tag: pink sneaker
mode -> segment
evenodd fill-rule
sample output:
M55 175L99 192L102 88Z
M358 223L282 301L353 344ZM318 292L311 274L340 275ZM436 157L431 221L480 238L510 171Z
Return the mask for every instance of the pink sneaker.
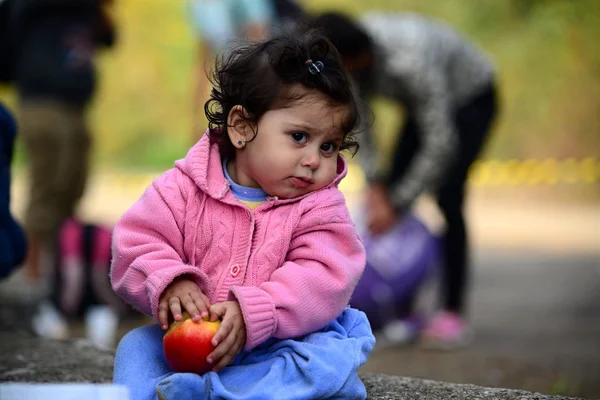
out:
M421 334L420 341L422 346L429 349L451 350L467 346L473 337L473 333L464 320L459 314L451 312L441 312L434 317L428 324Z

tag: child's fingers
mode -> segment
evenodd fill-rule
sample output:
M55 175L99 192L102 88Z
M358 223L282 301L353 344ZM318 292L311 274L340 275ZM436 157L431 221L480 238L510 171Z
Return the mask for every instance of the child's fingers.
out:
M228 337L233 328L233 324L231 320L226 318L221 322L221 323L218 329L211 342L212 342L213 346L217 346L224 340Z
M234 358L242 351L245 345L246 341L246 333L244 329L238 329L234 327L234 331L231 333L236 332L235 337L235 341L230 352L234 355Z
M172 314L175 321L180 321L182 318L182 312L181 308L180 299L177 297L170 297L168 301L170 310Z
M234 360L235 356L234 356L229 353L228 353L223 357L221 358L217 364L213 367L213 371L218 372L222 369L228 365Z
M208 308L210 308L211 304L210 299L209 300L208 296L201 292L201 296L207 307Z
M199 320L202 318L206 317L210 314L208 312L208 308L207 304L201 295L200 295L196 293L190 295L194 304L198 312L199 317L196 319Z
M208 307L204 306L204 302L200 300L196 300L196 302L195 303L199 311L199 315L200 315L199 319L203 319L209 317Z
M212 305L209 310L211 315L210 321L215 321L219 319L222 319L220 326L213 338L212 341L213 346L217 346L230 333L234 326L231 318L227 318L227 303L225 302L223 303L217 303Z
M230 363L237 354L235 350L236 350L236 335L234 332L230 332L224 339L206 359L211 363L215 363L213 369L217 371L226 366Z
M233 344L231 348L223 358L222 360L225 358L229 355L231 359L226 361L225 365L221 366L221 362L217 363L219 364L214 367L220 367L217 371L226 366L230 364L241 351L242 351L245 344L245 339L242 338L241 335L237 335Z
M194 300L190 294L184 296L181 300L181 302L186 311L188 312L194 321L198 321L202 318L200 316L200 312L198 309Z
M226 310L226 306L222 303L218 303L211 305L209 309L210 317L210 321L214 321L213 322L217 320L221 317L225 315Z
M159 325L160 323L162 329L167 329L168 327L168 312L169 310L167 301L164 300L159 303L158 312L158 317Z
M220 316L214 312L209 308L209 319L211 322L215 322L215 321L219 320Z
M210 300L204 293L200 292L200 296L205 307L205 315L203 312L203 317L209 317L210 313L209 308L210 310L211 304Z
M227 366L233 362L237 356L242 350L245 344L245 333L242 331L238 331L234 329L229 335L228 338L220 345L225 345L229 347L225 354L216 364L213 368L213 371L218 372L223 368ZM229 342L230 338L233 341L230 347Z

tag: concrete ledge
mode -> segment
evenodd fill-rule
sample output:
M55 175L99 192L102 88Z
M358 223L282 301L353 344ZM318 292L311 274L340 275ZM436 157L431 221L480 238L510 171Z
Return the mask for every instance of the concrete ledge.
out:
M0 331L0 382L35 382L39 383L82 382L111 383L114 355L112 351L98 349L90 346L84 341L42 341L23 331ZM567 399L566 397L552 396L516 390L486 388L473 385L462 385L426 380L367 373L361 376L367 388L369 399L384 400L439 399L465 400L469 399L510 400L514 399L525 400Z
M386 400L409 400L418 399L437 400L441 399L462 400L470 399L475 400L543 400L574 399L570 397L547 395L520 390L489 388L474 385L456 384L421 379L366 373L360 375L366 385L369 399Z

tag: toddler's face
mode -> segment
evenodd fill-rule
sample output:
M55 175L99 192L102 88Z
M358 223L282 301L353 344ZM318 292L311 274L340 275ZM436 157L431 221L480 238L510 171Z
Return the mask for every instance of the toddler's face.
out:
M291 90L298 92L304 92L302 97L285 108L270 110L258 121L258 133L254 139L246 144L245 148L236 155L236 173L238 183L247 186L260 187L270 195L284 199L297 197L327 186L336 176L339 150L343 140L342 123L348 112L347 107L332 104L329 99L316 90L308 91L299 85Z

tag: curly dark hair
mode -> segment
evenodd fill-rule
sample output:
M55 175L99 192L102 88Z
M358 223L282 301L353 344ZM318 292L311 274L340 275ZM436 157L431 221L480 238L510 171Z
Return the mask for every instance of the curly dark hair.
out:
M227 118L234 105L241 105L245 111L249 122L256 124L267 111L288 106L300 98L297 92L288 90L290 85L299 84L308 89L315 89L328 97L333 104L347 106L348 112L342 127L344 134L341 150L351 149L353 156L358 149L358 143L354 140L352 132L359 124L359 114L357 100L347 72L336 49L326 37L317 29L303 29L256 44L247 44L236 48L225 56L218 58L212 79L213 87L210 98L205 104L204 109L209 122L210 140L218 143L222 157L232 159L235 155L235 148L229 140ZM324 67L321 72L312 75L306 60L322 61Z

